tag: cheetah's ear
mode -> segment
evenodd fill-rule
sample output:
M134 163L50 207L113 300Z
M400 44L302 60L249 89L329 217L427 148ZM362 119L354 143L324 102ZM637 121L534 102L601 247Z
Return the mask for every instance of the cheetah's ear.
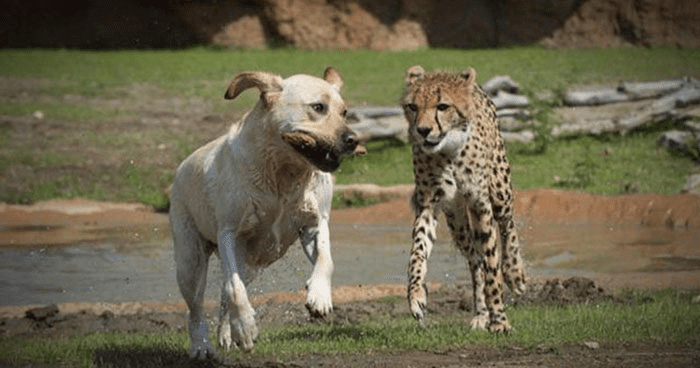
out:
M425 72L423 68L419 65L415 65L407 69L404 82L405 82L405 87L409 87L411 85L417 80L421 78L425 75Z
M464 79L470 84L475 82L477 73L473 67L469 67L461 72L460 76Z

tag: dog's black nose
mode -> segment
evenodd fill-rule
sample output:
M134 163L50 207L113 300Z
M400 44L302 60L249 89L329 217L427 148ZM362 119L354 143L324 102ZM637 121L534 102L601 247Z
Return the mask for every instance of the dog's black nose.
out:
M431 128L429 127L417 127L416 130L416 132L420 135L425 138L426 137L430 134L431 130Z
M356 149L355 148L359 143L359 141L357 135L353 132L348 132L350 133L345 133L342 137L342 141L346 148L352 150Z

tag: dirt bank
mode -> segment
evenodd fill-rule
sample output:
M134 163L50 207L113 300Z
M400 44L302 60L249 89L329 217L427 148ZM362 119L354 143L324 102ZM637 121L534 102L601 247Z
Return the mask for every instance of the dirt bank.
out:
M103 0L80 0L70 4L13 0L6 3L0 18L0 47L141 48L178 48L204 43L236 48L261 49L286 45L304 49L358 49L411 50L429 47L468 48L538 43L550 47L565 48L588 47L676 45L686 47L700 47L700 5L694 1L676 0L599 0L533 1L513 0L498 1L482 0L466 2L452 0L435 2L421 0L289 1L285 0L183 1L121 1L118 5Z

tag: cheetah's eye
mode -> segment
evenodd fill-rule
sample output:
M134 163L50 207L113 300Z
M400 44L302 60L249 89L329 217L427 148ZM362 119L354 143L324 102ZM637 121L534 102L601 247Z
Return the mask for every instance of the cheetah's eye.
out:
M418 109L417 105L416 105L412 103L408 103L410 104L406 104L406 108L411 111L414 112L416 112Z
M326 105L325 105L321 103L314 103L310 105L313 110L318 113L322 113L326 111Z
M437 105L437 110L440 111L444 111L450 108L450 105L442 103Z

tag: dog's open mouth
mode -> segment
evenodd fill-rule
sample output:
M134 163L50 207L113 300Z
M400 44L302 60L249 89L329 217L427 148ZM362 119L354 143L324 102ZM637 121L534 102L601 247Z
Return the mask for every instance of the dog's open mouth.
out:
M314 137L310 134L305 132L282 133L282 139L289 144L298 152L308 159L312 163L321 170L325 172L331 172L337 169L340 164L342 156L353 153L347 153L343 152L334 146Z

